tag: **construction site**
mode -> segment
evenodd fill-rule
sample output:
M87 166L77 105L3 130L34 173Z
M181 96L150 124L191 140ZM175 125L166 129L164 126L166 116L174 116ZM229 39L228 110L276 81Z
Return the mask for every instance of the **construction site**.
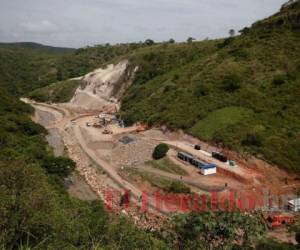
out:
M66 181L70 194L84 200L101 199L107 203L107 195L111 189L120 193L113 196L112 203L115 213L120 213L130 216L137 225L148 228L157 226L157 220L167 219L171 213L180 212L175 209L170 211L167 206L158 207L154 199L147 199L148 208L147 213L141 209L145 192L152 197L158 190L164 195L181 192L173 188L179 186L183 194L217 196L219 200L229 197L239 200L239 206L246 210L274 210L288 206L288 200L294 199L300 187L300 183L298 178L280 169L252 156L243 157L237 153L208 144L179 131L171 131L164 127L150 127L146 124L140 123L127 127L118 113L121 95L130 84L131 78L126 75L127 62L125 61L115 66L110 66L106 69L100 69L83 77L82 80L85 84L85 88L79 87L70 103L54 104L37 103L30 100L22 99L34 107L36 111L33 120L41 124L49 130L48 140L57 155L66 154L77 163L76 173ZM160 160L154 160L152 156L154 148L161 143L166 144L170 148L166 156ZM131 204L129 209L124 209L124 195L127 191ZM292 223L294 219L282 220L278 222ZM192 204L186 204L190 209Z

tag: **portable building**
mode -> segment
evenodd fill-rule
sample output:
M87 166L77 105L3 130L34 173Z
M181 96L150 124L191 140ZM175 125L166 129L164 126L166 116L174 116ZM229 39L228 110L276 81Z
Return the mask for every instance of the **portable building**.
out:
M194 158L193 156L187 153L183 152L179 152L178 154L178 158L179 158L184 161L189 162L191 163Z
M296 212L300 211L300 198L296 198L298 199L291 200L288 202L288 206L290 210Z
M204 162L203 162L191 155L187 153L183 152L179 152L177 157L184 161L189 163L194 166L200 170L201 174L206 175L216 174L217 172L217 166L214 164L208 164Z
M216 174L217 172L217 166L214 164L206 164L202 166L201 165L200 170L201 174L205 175L209 175Z
M203 162L198 159L193 159L192 164L193 165L198 168L203 175L205 175L216 174L217 170L217 166L214 164L210 164Z

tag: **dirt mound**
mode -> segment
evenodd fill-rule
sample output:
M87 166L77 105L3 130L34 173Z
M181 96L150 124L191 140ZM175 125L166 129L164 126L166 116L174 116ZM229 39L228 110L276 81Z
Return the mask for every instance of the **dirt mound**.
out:
M133 72L130 72L129 66L129 62L126 60L124 60L119 63L115 65L112 64L107 66L106 68L101 68L94 71L86 75L81 79L82 83L80 87L76 90L75 94L70 103L80 108L84 108L90 110L98 110L105 107L105 108L113 106L119 107L119 101L121 97L132 82Z

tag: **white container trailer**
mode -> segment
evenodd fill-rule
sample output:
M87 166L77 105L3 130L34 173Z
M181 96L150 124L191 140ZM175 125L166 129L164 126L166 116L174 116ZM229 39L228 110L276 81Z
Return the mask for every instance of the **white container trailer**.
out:
M201 174L206 175L204 176L209 175L216 174L217 173L217 169L216 165L210 164L212 165L208 165L206 166L200 167L200 170Z
M300 198L296 198L298 199L291 200L288 202L288 206L290 210L296 212L300 211Z

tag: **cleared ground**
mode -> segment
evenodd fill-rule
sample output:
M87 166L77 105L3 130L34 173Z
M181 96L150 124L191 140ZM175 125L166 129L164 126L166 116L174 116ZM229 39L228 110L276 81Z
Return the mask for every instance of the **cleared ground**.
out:
M87 123L96 121L95 114L81 113L69 109L67 105L50 105L31 103L39 112L43 112L43 125L49 129L57 129L61 135L71 158L77 162L77 171L96 196L105 199L106 191L110 188L122 190L126 189L130 190L134 203L139 204L142 191L154 192L159 188L165 193L170 191L170 187L173 182L179 182L182 186L190 189L192 193L205 194L215 191L221 195L226 195L232 190L246 193L243 195L252 195L258 200L263 197L263 190L267 190L274 195L284 194L292 195L299 186L299 182L296 178L275 167L254 158L243 159L232 152L226 152L230 157L238 163L238 167L232 168L226 163L222 163L212 158L210 152L216 149L198 141L194 138L181 133L173 133L166 130L152 129L140 133L136 132L137 127L121 128L116 125L109 125L108 128L113 134L103 134L104 128L87 127ZM181 161L177 158L177 151L188 152L209 163L215 163L218 167L218 174L210 176L202 176L198 170L189 164ZM153 161L152 154L154 147L162 142L167 143L171 148L167 157L159 161ZM89 191L80 191L81 187L86 189L79 180L78 187L74 187L71 192L80 198L85 199L91 198ZM149 206L154 213L165 215L168 212L164 210L156 211L155 204L150 202ZM204 151L198 151L193 148L194 143L201 144ZM125 136L131 139L129 143L122 142ZM45 119L47 112L49 117L45 123Z

